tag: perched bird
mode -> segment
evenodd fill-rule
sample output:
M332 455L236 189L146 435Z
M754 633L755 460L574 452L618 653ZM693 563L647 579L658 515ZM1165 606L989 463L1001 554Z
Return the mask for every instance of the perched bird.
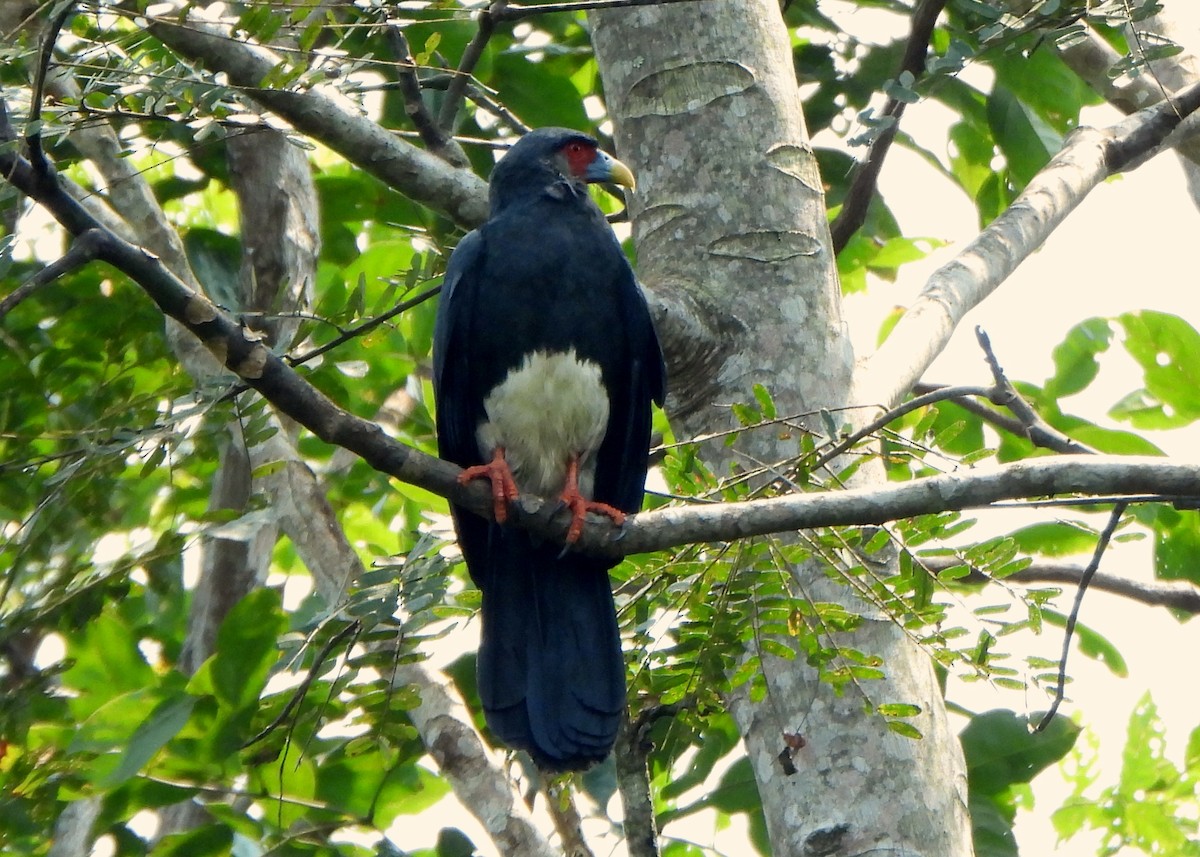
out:
M434 339L434 381L440 456L465 468L460 481L486 477L493 487L495 522L452 506L459 541L470 575L482 593L482 635L478 658L478 688L490 729L509 746L526 750L547 771L581 769L606 757L614 742L625 699L624 665L608 571L616 562L570 551L590 510L620 521L641 507L647 465L652 402L662 403L666 386L663 359L644 298L616 238L585 186L592 181L634 185L630 169L599 149L595 140L574 130L544 127L526 135L496 164L490 180L490 219L459 242L447 265ZM520 491L561 502L573 515L565 547L505 524L508 504Z

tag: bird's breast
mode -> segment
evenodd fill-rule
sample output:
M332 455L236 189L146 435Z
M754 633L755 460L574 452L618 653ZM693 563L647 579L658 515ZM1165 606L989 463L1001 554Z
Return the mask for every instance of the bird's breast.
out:
M573 349L559 352L537 351L530 353L487 394L484 403L486 418L478 427L476 437L482 458L489 459L497 445L505 449L506 459L520 490L545 497L555 496L562 491L567 461L572 455L578 456L580 464L580 491L586 497L592 496L596 454L605 435L609 413L609 403L599 364L578 356Z

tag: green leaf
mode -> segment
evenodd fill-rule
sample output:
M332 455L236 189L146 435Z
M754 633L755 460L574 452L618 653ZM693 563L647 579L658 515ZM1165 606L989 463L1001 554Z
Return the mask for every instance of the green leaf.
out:
M1165 744L1165 729L1159 717L1157 708L1149 692L1142 696L1129 719L1119 787L1125 795L1134 796L1146 790L1161 789L1179 776L1174 766L1162 755Z
M772 420L776 418L777 414L775 405L769 392L766 387L761 384L755 383L752 388L755 399L758 403L763 419Z
M117 767L105 779L102 786L111 787L125 781L143 769L147 762L181 730L188 721L196 701L194 696L179 693L175 697L161 701L133 733Z
M1064 521L1056 521L1028 525L1009 534L1021 552L1056 557L1091 552L1095 547L1097 536L1095 531L1082 525Z
M62 675L65 686L84 692L77 708L88 705L93 707L122 693L140 691L157 683L157 679L141 652L133 631L123 619L110 612L105 612L89 623L75 644L69 647L68 653L75 663Z
M1005 87L997 85L988 100L988 122L996 141L1007 162L1008 168L1019 186L1023 187L1047 164L1052 154L1062 147L1062 137L1042 119L1035 114L1013 93Z
M560 126L584 129L591 124L583 108L581 94L568 79L549 73L551 67L547 62L536 63L519 54L509 53L495 57L496 88L499 92L499 100L530 126Z
M1081 107L1088 104L1100 103L1098 97L1083 81L1079 75L1067 67L1059 56L1046 45L1031 52L1013 51L1001 53L990 63L997 74L997 83L1018 98L1059 134L1064 136L1078 125Z
M918 740L923 738L922 732L916 727L909 723L898 720L887 720L887 726L889 730L903 737Z
M1154 535L1154 556L1155 570L1158 577L1171 580L1187 580L1200 585L1200 567L1195 560L1200 554L1200 515L1195 510L1175 515L1163 514L1157 516Z
M960 735L967 763L970 791L988 795L1000 794L1015 783L1028 783L1044 768L1062 758L1072 748L1080 729L1067 717L1056 716L1044 731L1031 734L1028 720L1009 710L993 710L974 717Z
M922 708L918 705L907 703L886 703L877 706L876 709L878 713L886 717L914 717L922 714Z
M233 844L233 830L224 824L207 824L195 829L182 833L165 836L155 844L153 851L154 857L222 857L229 854Z
M1044 384L1044 394L1053 398L1060 398L1078 393L1087 388L1098 374L1099 364L1096 357L1107 350L1111 342L1112 332L1109 321L1102 318L1091 318L1073 327L1062 342L1053 351L1055 373Z
M1128 667L1118 649L1106 638L1090 627L1081 622L1075 622L1075 640L1081 653L1104 664L1116 675L1124 677L1128 674ZM1062 614L1049 609L1043 608L1042 614L1048 624L1065 629L1066 617Z
M721 777L717 785L709 795L708 803L714 808L729 814L750 812L761 809L762 804L750 760L744 756L729 767Z
M1147 393L1163 405L1165 416L1190 422L1200 418L1200 333L1179 316L1147 310L1142 312L1121 314L1119 321L1125 333L1124 342L1126 349L1142 368Z
M279 655L278 641L287 624L280 611L279 594L273 590L264 588L247 594L227 615L218 633L215 653L210 666L213 691L222 703L235 710L256 704L271 670Z
M1018 849L1013 831L1011 814L1001 801L997 801L990 796L971 791L969 795L969 812L972 824L974 851L976 857L1018 857Z

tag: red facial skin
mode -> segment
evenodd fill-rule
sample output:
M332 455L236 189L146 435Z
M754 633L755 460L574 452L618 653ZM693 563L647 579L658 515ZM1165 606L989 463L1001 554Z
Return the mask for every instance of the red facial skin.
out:
M588 168L596 158L597 148L581 141L573 141L566 144L562 150L572 174L582 177Z

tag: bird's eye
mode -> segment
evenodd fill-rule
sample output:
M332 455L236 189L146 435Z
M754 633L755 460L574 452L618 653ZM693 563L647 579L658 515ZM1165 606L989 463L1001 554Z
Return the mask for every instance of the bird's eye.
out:
M573 174L581 176L596 158L595 148L582 141L571 141L564 146L563 151L570 169Z

